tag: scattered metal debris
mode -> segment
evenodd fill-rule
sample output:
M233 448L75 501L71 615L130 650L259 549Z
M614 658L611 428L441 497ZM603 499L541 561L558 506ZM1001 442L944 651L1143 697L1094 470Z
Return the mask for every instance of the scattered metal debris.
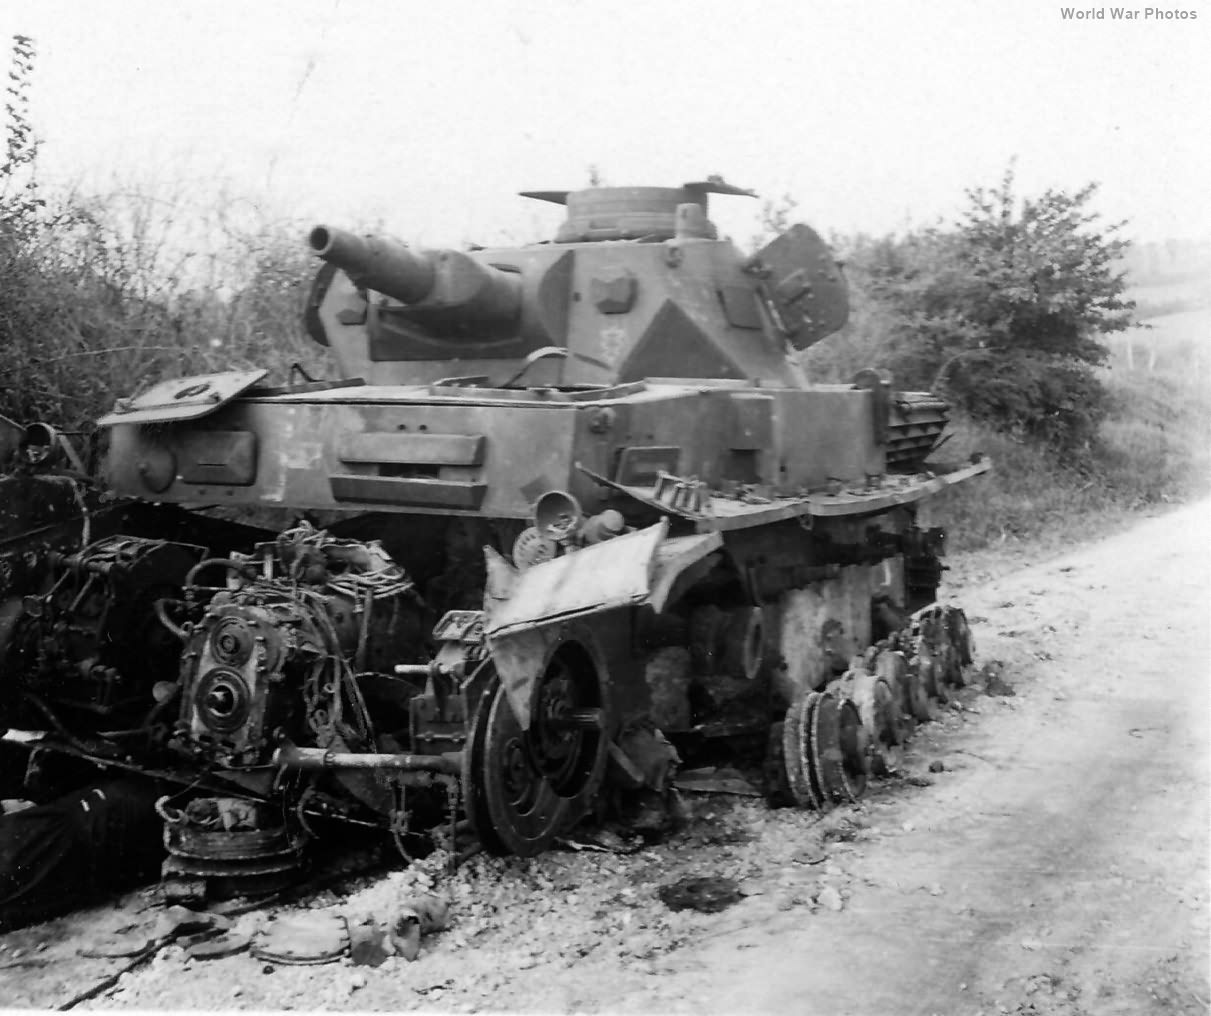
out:
M346 919L343 915L310 911L302 913L279 915L270 921L254 938L251 945L251 953L256 958L280 964L297 965L319 964L333 961L348 953L350 946L350 933Z
M674 783L679 790L706 793L728 794L751 797L761 797L765 795L762 788L754 784L741 773L734 768L723 768L708 767L680 772Z
M390 924L388 930L388 937L396 953L411 961L415 960L419 952L421 936L446 929L450 910L448 901L430 894L409 898Z
M624 836L613 829L581 826L574 830L572 834L558 839L557 845L576 852L589 851L627 855L635 853L642 849L646 842L642 836L632 834Z
M297 883L302 841L291 836L281 821L263 804L238 798L206 797L193 799L182 809L171 808L166 797L157 802L157 811L165 821L164 844L170 856L163 864L162 884L166 898L178 901L220 900L269 894Z
M380 967L395 950L387 948L387 936L383 929L372 919L349 924L350 944L350 957L355 966Z
M192 942L186 946L186 957L196 960L206 960L223 958L237 954L249 948L251 943L251 935L226 930L214 937Z
M810 845L800 849L792 856L792 860L797 863L808 865L816 865L822 863L827 860L827 854L822 845Z
M110 939L99 941L81 948L78 953L85 958L127 958L139 955L157 943L157 939L144 933L132 933L124 935L117 935Z

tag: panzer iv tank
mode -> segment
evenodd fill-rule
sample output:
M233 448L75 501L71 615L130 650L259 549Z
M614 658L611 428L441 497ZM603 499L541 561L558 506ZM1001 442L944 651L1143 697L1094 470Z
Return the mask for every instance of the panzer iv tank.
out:
M103 480L115 495L143 505L287 508L301 519L283 533L189 530L190 540L116 534L65 556L53 591L23 598L25 615L7 625L32 646L50 623L71 629L80 582L135 572L139 555L163 560L141 601L176 648L170 667L156 638L156 666L124 675L121 652L104 673L136 706L138 736L109 751L104 710L61 712L89 697L90 671L2 645L7 716L33 698L77 752L202 782L216 793L283 804L304 824L321 815L409 834L425 816L465 820L494 853L536 854L585 815L668 794L682 744L748 736L766 742L770 793L818 809L861 793L871 767L892 758L911 724L971 660L962 612L936 604L944 532L917 524L925 500L990 468L988 462L926 463L947 422L947 406L931 394L898 391L874 368L843 384L809 384L794 354L840 329L848 316L846 281L830 250L810 228L797 224L750 257L719 236L708 217L708 196L749 194L714 178L677 187L605 187L524 195L567 208L555 240L516 248L427 251L319 225L308 238L321 263L304 312L307 332L330 351L340 378L271 387L259 370L168 380L118 404L100 423L111 432ZM169 811L170 847L198 839L181 813ZM188 848L174 851L186 875L213 873Z

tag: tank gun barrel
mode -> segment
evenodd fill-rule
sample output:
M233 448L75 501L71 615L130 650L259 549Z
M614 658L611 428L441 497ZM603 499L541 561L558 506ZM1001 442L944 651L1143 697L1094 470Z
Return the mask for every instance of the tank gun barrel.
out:
M389 238L373 236L362 237L337 228L320 225L310 230L309 245L320 258L345 272L356 285L370 289L406 304L411 312L433 324L439 319L458 327L479 327L494 330L507 329L517 321L522 306L521 275L479 262L466 253L454 250L413 250Z
M407 303L415 303L429 295L433 288L436 275L431 257L423 253L415 253L396 241L381 237L362 237L338 228L318 225L309 233L309 243L313 251L323 260L342 270L357 284Z

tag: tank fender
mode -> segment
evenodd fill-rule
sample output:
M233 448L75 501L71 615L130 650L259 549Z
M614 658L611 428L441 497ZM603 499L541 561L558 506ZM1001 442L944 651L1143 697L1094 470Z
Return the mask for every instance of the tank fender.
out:
M559 637L559 625L525 630L488 641L493 663L512 709L523 731L529 729L531 718L530 708L534 686L543 665L550 656Z
M98 427L106 427L122 424L137 424L176 422L199 419L215 412L264 379L269 373L267 369L243 370L171 379L157 383L142 394L131 398L120 398L115 402L114 411L98 420Z
M563 622L596 616L625 607L647 605L661 612L680 575L723 545L718 532L668 538L668 519L661 519L658 524L593 545L519 571L493 548L485 547L487 574L484 604L486 641L504 689L523 729L528 729L530 700L534 684L555 642L559 641Z

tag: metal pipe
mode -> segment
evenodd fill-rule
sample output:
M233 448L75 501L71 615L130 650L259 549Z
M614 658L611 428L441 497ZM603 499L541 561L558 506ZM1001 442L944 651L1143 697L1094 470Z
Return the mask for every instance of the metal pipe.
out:
M164 627L173 635L183 642L188 641L190 636L182 627L177 625L168 617L166 606L168 598L162 597L154 601L153 609L156 616Z
M410 677L427 678L435 673L432 662L423 664L398 664L393 667L393 671L396 676L405 677Z
M375 753L335 752L319 748L305 748L292 745L287 745L276 749L272 763L285 769L299 770L354 769L378 769L408 771L428 771L458 776L461 772L462 764L462 754L458 752L439 755L427 755Z
M63 723L48 704L35 694L25 691L24 698L40 711L50 722L57 733L67 741L70 746L87 755L103 757L103 753L99 750L100 746L90 746L71 732ZM117 745L107 744L104 747L112 749L120 754L120 750Z

